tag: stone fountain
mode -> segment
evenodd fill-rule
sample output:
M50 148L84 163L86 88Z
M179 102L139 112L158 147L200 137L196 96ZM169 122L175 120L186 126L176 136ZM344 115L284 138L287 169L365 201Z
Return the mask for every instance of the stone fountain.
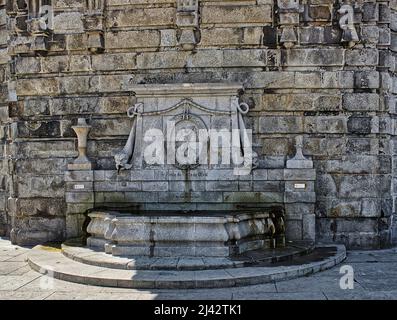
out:
M133 88L137 101L126 113L131 120L131 130L123 150L115 151L115 170L82 170L72 167L86 161L84 145L88 128L83 120L74 128L79 138L79 157L66 174L69 190L66 196L69 210L69 236L79 236L85 210L89 217L87 245L115 256L187 256L226 257L237 256L252 250L280 247L285 246L285 240L314 242L314 221L313 206L315 199L313 184L315 177L312 162L303 156L301 136L297 138L297 155L287 162L287 168L269 168L259 162L244 120L249 110L249 106L239 101L239 94L244 90L240 84L179 84L175 85L140 85ZM230 132L230 141L222 140L215 153L215 145L222 137L204 139L197 144L198 156L190 157L188 146L184 150L185 137L169 138L179 132L189 132L197 137L204 133ZM212 161L216 155L218 162Z
M86 153L89 126L82 118L74 128L78 138L79 156L65 173L67 212L66 220L68 241L63 244L60 252L35 248L29 258L30 267L40 272L51 272L56 277L80 283L110 286L140 288L184 288L223 287L255 284L296 277L327 269L342 261L346 255L344 246L315 246L314 183L316 177L312 161L303 155L303 136L296 136L296 153L281 167L275 167L256 156L248 125L249 106L239 100L244 87L238 84L187 84L139 85L132 89L137 101L126 112L131 121L131 128L123 148L114 151L114 170L94 169Z

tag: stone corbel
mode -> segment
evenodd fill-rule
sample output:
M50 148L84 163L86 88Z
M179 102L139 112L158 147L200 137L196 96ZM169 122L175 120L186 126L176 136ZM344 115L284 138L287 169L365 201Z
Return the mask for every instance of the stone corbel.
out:
M199 41L199 15L198 11L199 5L198 0L178 0L177 3L176 21L176 25L178 28L177 34L178 36L178 43L182 49L187 50L193 50Z
M295 142L295 146L296 152L294 157L288 160L287 161L287 168L290 169L304 169L313 168L313 161L309 159L306 158L303 154L303 137L301 136L297 136Z
M23 0L16 0L16 6L12 6L14 10L16 7L15 22L15 32L18 34L22 34L27 32L28 9L27 3Z
M32 47L31 47L33 51L38 52L47 52L48 50L48 42L49 32L47 23L45 19L46 18L40 17L42 18L33 18L27 21L27 28L28 30L31 34L33 38Z
M87 47L90 52L97 53L102 52L104 49L104 12L104 0L88 0L86 9L83 18L84 28L87 35Z
M279 17L279 24L281 29L281 33L280 42L285 48L289 49L295 46L298 41L296 32L296 28L299 24L300 8L299 0L277 0L278 9Z
M356 30L354 24L354 9L352 5L348 4L343 4L339 10L338 11L338 12L341 16L339 21L339 25L343 32L341 41L347 43L349 47L353 47L358 41L359 43L359 38Z

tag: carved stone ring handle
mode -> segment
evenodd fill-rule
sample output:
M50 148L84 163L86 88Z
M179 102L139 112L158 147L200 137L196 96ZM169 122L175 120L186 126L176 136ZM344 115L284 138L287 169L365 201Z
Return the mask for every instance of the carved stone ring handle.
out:
M242 114L247 114L249 110L249 107L247 103L241 103L237 105L237 107L238 111ZM244 111L241 107L244 107L245 109Z
M129 118L133 118L135 116L141 114L138 112L138 108L142 105L144 104L140 103L137 103L139 104L135 104L135 105L130 107L127 111L127 115Z

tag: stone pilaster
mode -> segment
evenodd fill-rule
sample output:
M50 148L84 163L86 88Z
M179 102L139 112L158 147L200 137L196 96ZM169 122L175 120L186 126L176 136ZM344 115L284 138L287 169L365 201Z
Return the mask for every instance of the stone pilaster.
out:
M94 202L95 202L93 189L94 185L94 171L88 170L80 170L76 171L66 171L65 174L66 190L65 194L66 208L66 238L73 238L83 236L83 226L86 219L85 213L94 207Z
M307 240L315 242L315 217L314 208L316 200L316 196L314 188L314 183L316 179L316 172L313 168L313 161L306 158L303 154L303 136L297 136L295 145L296 153L294 157L288 160L284 171L285 189L284 199L286 212L286 236L288 241L295 240Z

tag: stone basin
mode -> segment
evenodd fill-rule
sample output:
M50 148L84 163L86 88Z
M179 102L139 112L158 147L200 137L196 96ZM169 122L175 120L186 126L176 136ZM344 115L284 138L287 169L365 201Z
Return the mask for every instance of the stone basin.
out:
M283 246L285 242L282 211L264 209L243 211L183 212L166 212L152 211L132 213L124 213L112 211L95 211L88 214L91 220L86 231L91 235L87 240L87 246L104 251L115 256L147 256L170 257L175 256L224 257L235 256L251 250Z

